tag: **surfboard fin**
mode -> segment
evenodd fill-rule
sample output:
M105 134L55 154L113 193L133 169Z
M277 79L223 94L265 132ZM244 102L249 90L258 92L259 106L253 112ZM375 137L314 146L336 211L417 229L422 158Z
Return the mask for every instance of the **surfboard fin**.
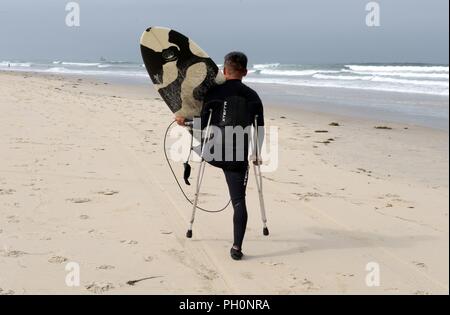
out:
M189 178L191 174L191 167L188 162L185 162L184 165L184 180L186 184L187 185L191 185L189 181Z

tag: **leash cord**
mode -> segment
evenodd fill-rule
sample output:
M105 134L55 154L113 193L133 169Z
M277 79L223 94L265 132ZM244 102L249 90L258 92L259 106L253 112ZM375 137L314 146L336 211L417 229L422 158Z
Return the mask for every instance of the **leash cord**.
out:
M180 190L187 201L188 202L192 205L193 205L193 201L188 197L186 193L182 187L180 183L170 162L170 160L167 153L166 146L167 139L169 132L171 128L176 122L177 121L172 121L167 128L164 136L164 140L163 149L166 161L173 176ZM223 211L230 205L231 201L231 198L226 205L218 210L211 210L203 208L199 206L195 207L198 209L205 212L210 213L218 213ZM190 158L192 150L193 136L193 135L191 135L192 137L191 142L191 146L188 161Z

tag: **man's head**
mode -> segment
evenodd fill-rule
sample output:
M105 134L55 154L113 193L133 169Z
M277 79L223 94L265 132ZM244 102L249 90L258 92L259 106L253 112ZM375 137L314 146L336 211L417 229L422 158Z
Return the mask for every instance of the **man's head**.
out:
M239 52L231 52L225 56L224 67L224 75L227 80L236 79L241 79L247 75L247 68L248 60L247 56L243 53Z

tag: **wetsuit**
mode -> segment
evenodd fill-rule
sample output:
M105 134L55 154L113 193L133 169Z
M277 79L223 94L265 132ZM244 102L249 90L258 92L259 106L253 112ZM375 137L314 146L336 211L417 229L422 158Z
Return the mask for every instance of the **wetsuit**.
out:
M223 169L228 187L234 211L233 221L234 225L234 245L241 249L247 223L246 190L248 174L248 153L250 132L251 126L255 124L255 116L257 116L257 123L259 127L264 126L263 105L257 93L239 80L227 80L224 84L214 87L206 94L201 116L202 128L203 130L206 126L211 113L211 124L214 128L212 138L209 142L210 154L209 158L204 158L212 165ZM260 144L264 134L260 129Z

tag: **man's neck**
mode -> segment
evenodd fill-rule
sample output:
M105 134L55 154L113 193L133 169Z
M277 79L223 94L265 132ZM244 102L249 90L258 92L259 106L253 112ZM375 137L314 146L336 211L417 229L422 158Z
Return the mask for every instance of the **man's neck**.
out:
M228 77L227 76L226 81L237 80L242 81L242 77Z

